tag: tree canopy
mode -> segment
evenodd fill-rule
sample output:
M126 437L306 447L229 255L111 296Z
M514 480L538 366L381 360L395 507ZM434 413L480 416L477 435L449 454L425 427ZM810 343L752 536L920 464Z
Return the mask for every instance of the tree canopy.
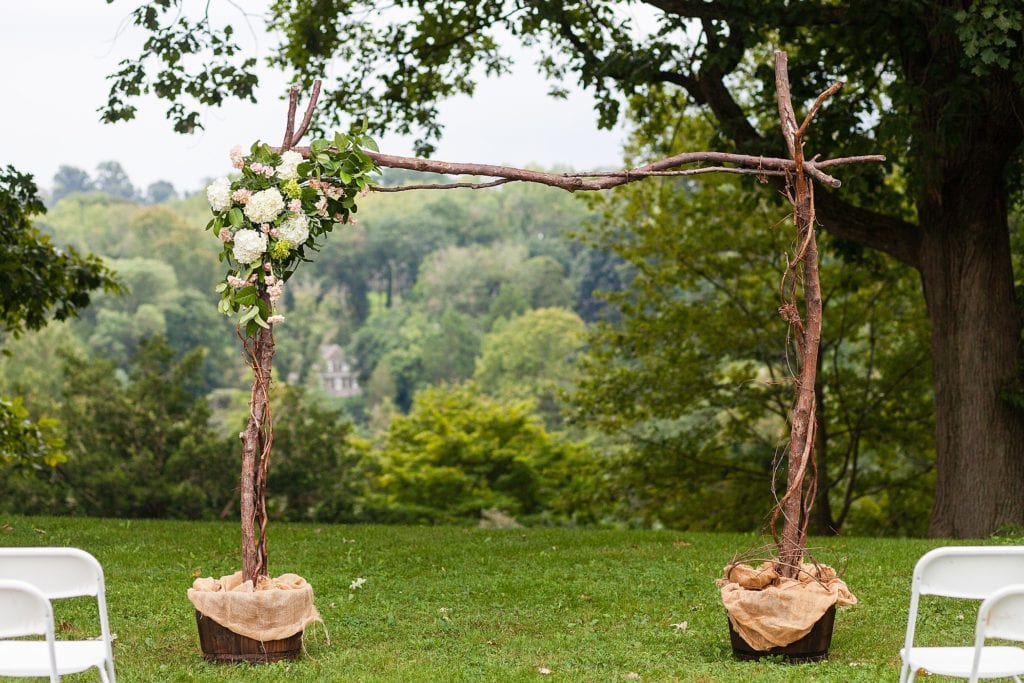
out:
M552 94L565 96L564 81L573 79L596 95L598 126L611 127L629 108L643 131L663 131L676 112L695 105L716 120L716 146L767 154L782 147L775 125L774 87L765 56L772 47L790 53L794 102L808 102L838 78L846 82L843 96L822 110L809 143L812 155L885 153L892 163L848 170L842 191L817 191L818 221L841 243L881 251L918 270L932 328L931 347L936 416L937 480L931 534L955 536L983 536L1005 523L1024 524L1024 411L1002 398L1021 387L1021 306L1015 295L1006 205L1021 190L1024 95L1024 8L1005 0L862 4L737 0L598 0L594 2L398 0L383 10L368 0L276 1L269 8L268 27L280 40L268 61L306 85L327 73L335 74L322 123L332 123L352 112L366 113L376 128L420 133L420 152L429 152L442 129L437 103L458 93L471 94L478 79L508 71L507 35L537 49L539 68L552 80ZM179 0L155 0L136 9L134 19L152 35L137 58L123 62L102 115L112 121L134 116L133 97L151 92L170 101L168 113L180 131L200 124L196 106L252 95L254 62L233 44L233 28L213 26L205 16L178 20ZM196 65L182 58L206 50L214 56Z
M45 207L37 195L37 189L31 176L8 166L0 170L0 343L7 334L19 335L27 330L37 330L52 319L63 320L74 316L90 302L90 292L97 289L116 290L118 285L111 272L94 256L82 256L74 249L60 250L32 224L32 217L45 213ZM0 464L6 462L53 465L63 459L62 440L51 417L33 421L20 399L0 397Z

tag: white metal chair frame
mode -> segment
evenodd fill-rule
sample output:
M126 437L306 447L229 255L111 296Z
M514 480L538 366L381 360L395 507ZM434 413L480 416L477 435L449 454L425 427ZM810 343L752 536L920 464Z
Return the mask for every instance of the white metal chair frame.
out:
M913 683L919 669L942 675L966 678L973 682L981 678L1010 677L1020 683L1019 675L1024 673L1024 649L1013 646L984 646L986 637L1004 638L1006 634L1017 634L1010 639L1024 640L1024 612L1016 613L1016 629L1012 628L1008 606L1024 606L1024 602L1018 599L1018 589L1024 592L1024 547L1024 546L952 546L934 549L922 556L915 565L905 643L901 653L900 683ZM978 613L975 645L960 647L914 647L914 641L921 594L983 601ZM987 622L994 614L1000 616L1001 626L992 629Z
M15 661L32 665L31 675L46 675L52 683L59 683L60 679L56 663L54 623L52 607L45 595L36 587L23 581L0 580L0 604L4 605L0 613L0 661L10 668L3 671L9 675L14 672ZM45 641L29 641L5 640L29 635L45 635ZM45 654L46 670L40 674L41 659L40 654Z
M55 640L56 666L59 674L77 673L96 665L103 683L115 683L116 679L112 651L112 640L108 620L103 569L94 556L80 549L60 547L32 547L28 548L0 548L0 580L13 580L22 581L36 587L49 601L80 596L94 596L97 601L100 626L100 640ZM0 675L8 675L4 668L4 662L0 660ZM48 673L44 671L33 675L42 676Z
M981 669L981 662L986 640L990 638L1009 640L1024 641L1024 582L1002 588L984 600L980 608L976 628L974 655L969 676L969 683L977 683ZM1009 675L1018 683L1022 682L1017 674L1021 671Z

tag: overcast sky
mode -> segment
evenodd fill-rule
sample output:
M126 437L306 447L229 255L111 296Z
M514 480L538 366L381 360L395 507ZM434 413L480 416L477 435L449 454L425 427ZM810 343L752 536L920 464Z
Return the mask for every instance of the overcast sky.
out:
M122 0L108 6L104 0L38 0L31 2L3 2L0 26L0 58L5 105L0 108L0 128L3 132L0 162L34 174L39 185L47 189L58 166L65 163L93 172L98 161L118 160L138 187L162 178L170 181L180 190L198 189L203 179L230 172L227 151L236 144L246 146L255 139L276 140L283 132L285 104L278 97L288 89L283 75L260 66L259 104L236 103L203 112L205 130L189 137L173 133L164 115L166 105L154 99L140 101L137 120L109 125L100 124L96 110L104 103L109 86L104 76L116 70L118 60L136 54L143 38L125 19L136 4ZM576 89L565 102L546 97L547 86L525 53L518 52L521 58L513 75L481 83L474 98L456 98L440 106L445 132L434 157L442 160L550 166L565 165L581 169L619 166L624 130L597 131L592 97ZM257 43L242 26L237 26L240 42L264 58L276 41L257 28ZM381 151L410 156L411 140L393 136L380 140ZM262 12L266 1L241 2L249 11ZM227 3L221 2L222 12L231 11Z

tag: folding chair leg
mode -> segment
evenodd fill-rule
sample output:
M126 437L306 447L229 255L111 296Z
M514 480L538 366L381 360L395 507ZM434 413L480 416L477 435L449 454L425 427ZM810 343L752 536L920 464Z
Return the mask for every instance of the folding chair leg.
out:
M113 683L107 669L107 664L108 663L104 662L103 666L99 667L100 678L103 683Z

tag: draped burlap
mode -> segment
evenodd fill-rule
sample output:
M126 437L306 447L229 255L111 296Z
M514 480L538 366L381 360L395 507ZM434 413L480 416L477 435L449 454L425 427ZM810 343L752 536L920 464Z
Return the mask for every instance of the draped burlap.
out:
M724 569L725 578L718 580L722 599L733 627L753 649L763 651L788 645L804 637L833 604L848 605L856 604L857 600L832 568L825 565L803 564L798 579L780 578L773 562L766 562L755 568L742 564L729 565Z
M198 578L187 592L188 598L199 612L235 633L260 641L280 640L294 635L313 622L322 620L314 605L312 588L300 575L284 574L276 578L262 577L254 589L252 581L242 581L242 571L220 579Z

